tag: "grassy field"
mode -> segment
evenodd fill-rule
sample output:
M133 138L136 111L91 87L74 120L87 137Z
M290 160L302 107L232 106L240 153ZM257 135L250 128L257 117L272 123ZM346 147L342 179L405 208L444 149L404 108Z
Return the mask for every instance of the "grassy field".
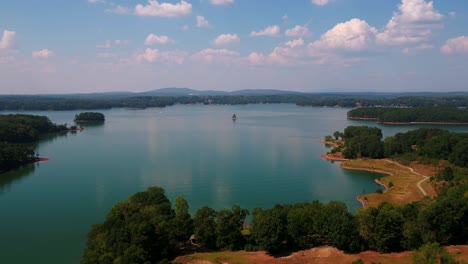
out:
M367 200L368 206L377 206L383 202L387 202L401 205L422 199L424 196L422 192L416 184L425 178L413 170L409 167L404 166L388 159L381 159L377 160L373 159L358 159L356 160L350 160L342 163L341 167L345 169L372 171L386 174L388 175L380 179L380 182L389 187L387 190L380 194L378 193L371 193L360 196L361 198ZM429 196L435 196L436 192L430 184L425 181L420 185ZM425 175L429 177L433 175Z

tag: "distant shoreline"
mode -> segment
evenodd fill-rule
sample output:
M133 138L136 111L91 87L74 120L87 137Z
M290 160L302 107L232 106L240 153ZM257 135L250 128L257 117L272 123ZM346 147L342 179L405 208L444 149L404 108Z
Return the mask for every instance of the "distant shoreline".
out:
M378 121L378 118L358 117L356 117L348 116L347 119L352 120L356 120L373 121L377 121L375 122L379 124L390 125L468 125L468 122L394 122Z

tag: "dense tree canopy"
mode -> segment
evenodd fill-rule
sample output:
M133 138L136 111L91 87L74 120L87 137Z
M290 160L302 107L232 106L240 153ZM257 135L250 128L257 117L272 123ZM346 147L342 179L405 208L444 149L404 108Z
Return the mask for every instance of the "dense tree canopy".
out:
M76 115L74 121L77 122L101 122L105 121L105 117L104 114L96 112L83 112L81 113Z
M375 107L360 107L352 110L348 112L348 118L367 119L375 120L381 122L400 122L404 123L409 122L436 122L459 123L468 123L468 110L454 107L423 107L401 108Z
M49 133L54 133L68 130L67 125L61 125L53 124L46 116L38 116L14 114L16 115L0 115L0 172L1 172L15 168L23 164L33 161L36 157L32 143L38 140L40 136Z
M358 210L356 214L350 213L342 202L334 201L324 204L317 201L300 203L293 205L277 205L270 209L254 209L250 235L242 232L247 211L238 206L234 206L229 210L216 211L206 206L199 209L193 219L193 229L190 224L182 224L188 219L192 220L188 212L188 204L182 197L176 198L176 205L174 210L161 187L153 187L144 192L138 193L113 207L103 223L94 225L88 235L87 247L83 255L82 263L156 263L161 260L175 256L186 244L188 234L194 232L198 246L213 249L262 249L272 254L287 250L293 250L325 245L330 245L349 252L357 252L365 250L375 250L381 252L398 252L404 250L414 250L428 243L437 243L441 245L458 244L465 244L468 238L468 183L453 187L433 200L416 202L402 206L383 203L377 208L372 207Z
M349 158L359 158L363 157L378 158L382 158L384 155L384 145L382 141L382 133L380 129L375 127L359 126L348 126L344 131L343 136L345 140L345 149L343 152L344 157Z

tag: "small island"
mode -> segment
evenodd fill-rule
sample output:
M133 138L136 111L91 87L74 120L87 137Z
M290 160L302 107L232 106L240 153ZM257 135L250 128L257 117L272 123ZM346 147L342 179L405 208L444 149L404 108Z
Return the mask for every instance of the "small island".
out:
M94 112L84 112L74 116L75 117L74 122L78 123L89 122L103 122L105 121L105 117L102 113Z

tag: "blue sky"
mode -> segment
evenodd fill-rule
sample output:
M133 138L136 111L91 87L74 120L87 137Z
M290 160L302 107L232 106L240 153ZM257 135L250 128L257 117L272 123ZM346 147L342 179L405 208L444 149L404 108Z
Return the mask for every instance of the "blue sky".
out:
M167 87L187 87L202 90L275 89L314 92L372 91L377 92L432 91L468 91L468 1L461 0L189 0L34 0L30 1L1 1L0 6L0 94L86 93L91 92L124 91L138 92Z

